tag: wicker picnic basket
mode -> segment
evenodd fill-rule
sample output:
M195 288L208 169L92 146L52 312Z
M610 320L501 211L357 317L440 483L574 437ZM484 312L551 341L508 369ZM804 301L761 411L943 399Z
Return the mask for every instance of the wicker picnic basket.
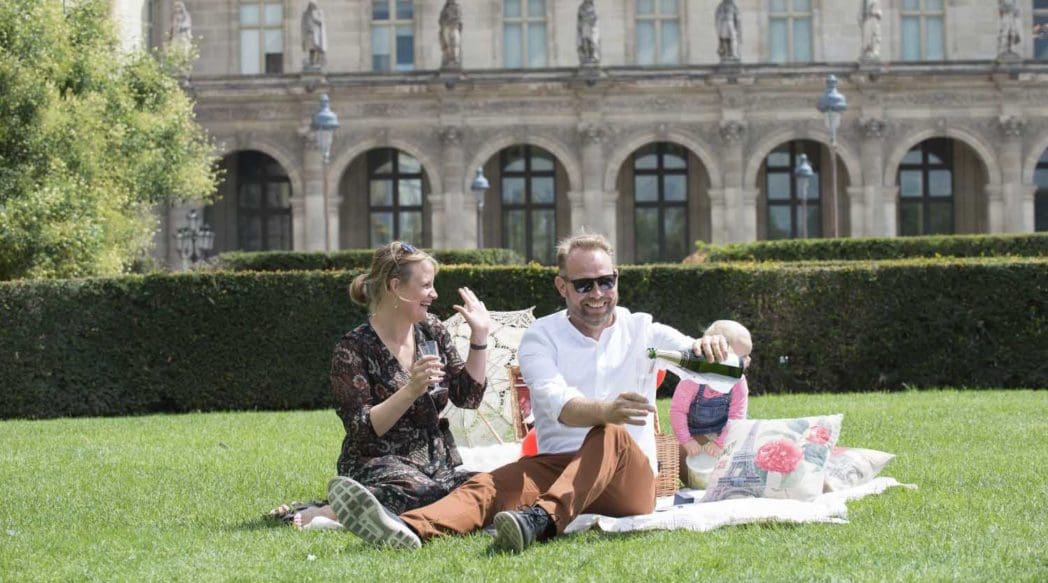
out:
M675 437L661 432L658 414L654 415L654 423L658 472L656 479L656 497L673 495L678 489L680 467L679 446ZM512 394L511 399L517 405L514 409L514 425L516 429L517 439L523 439L529 427L526 423L526 419L530 413L530 391L524 381L518 365L507 366Z

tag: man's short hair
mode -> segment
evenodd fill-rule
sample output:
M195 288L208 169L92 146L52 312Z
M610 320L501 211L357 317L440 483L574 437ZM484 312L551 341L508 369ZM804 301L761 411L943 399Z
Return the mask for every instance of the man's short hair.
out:
M573 251L577 249L588 250L601 250L605 252L614 260L614 250L610 242L603 235L595 233L587 233L583 232L561 240L558 244L556 250L557 265L562 272L565 269L567 256Z

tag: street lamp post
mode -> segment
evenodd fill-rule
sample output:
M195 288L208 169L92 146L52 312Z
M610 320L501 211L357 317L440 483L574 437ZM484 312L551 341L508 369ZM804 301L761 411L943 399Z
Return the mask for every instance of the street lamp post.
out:
M476 224L477 232L477 249L483 249L483 231L482 218L484 205L485 195L490 186L488 179L484 176L482 167L476 169L475 176L470 187L476 198L477 206Z
M839 237L838 222L839 211L838 204L837 163L836 164L837 133L843 112L847 109L847 103L845 98L837 89L838 81L835 75L829 75L826 80L826 90L818 100L817 109L825 115L826 124L830 134L831 156L831 179L833 207L833 237Z
M794 175L797 181L797 187L801 200L801 213L802 217L800 222L802 238L807 238L807 225L808 219L806 206L811 180L814 174L813 170L806 154L800 154L797 165L794 171Z
M330 101L328 95L324 94L320 96L320 109L312 116L311 127L315 133L316 143L322 155L323 165L322 171L323 177L323 199L325 250L331 251L330 240L328 197L328 182L327 178L331 147L333 142L334 133L340 126L337 115L331 110L329 105Z
M176 243L182 262L182 269L187 270L195 263L205 258L206 254L212 250L214 241L214 232L208 224L203 224L198 212L195 208L187 213L188 226L180 227L175 234Z

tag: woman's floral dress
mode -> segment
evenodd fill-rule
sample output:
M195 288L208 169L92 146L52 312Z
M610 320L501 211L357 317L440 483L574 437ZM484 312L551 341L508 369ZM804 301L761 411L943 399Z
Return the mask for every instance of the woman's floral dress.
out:
M370 323L363 324L345 335L335 347L330 378L338 412L346 431L337 465L338 474L350 477L364 485L390 510L398 514L436 501L467 480L474 473L455 469L461 462L447 420L438 416L449 400L460 408L477 409L482 400L487 383L476 382L465 369L465 363L452 344L450 335L438 319L432 315L425 321L415 325L416 359L420 356L419 344L425 340L436 340L445 363L445 377L440 386L448 390L420 396L394 425L381 437L375 433L370 417L371 408L387 399L410 379L409 374L385 346Z

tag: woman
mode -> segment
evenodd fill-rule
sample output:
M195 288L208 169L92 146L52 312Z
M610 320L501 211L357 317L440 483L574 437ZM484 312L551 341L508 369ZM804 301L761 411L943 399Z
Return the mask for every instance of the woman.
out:
M449 400L460 408L478 408L485 392L486 341L491 321L485 306L468 287L458 289L464 304L454 306L471 328L470 351L464 363L439 319L427 311L438 295L433 285L438 263L428 254L407 243L393 242L376 250L370 271L355 278L349 288L353 302L369 307L369 320L345 335L336 345L330 373L337 411L346 431L337 465L338 475L350 477L368 488L389 510L399 513L434 502L468 479L473 473L455 469L461 462L446 420L439 415ZM329 505L305 507L283 506L273 513L292 520L295 525L303 528L318 516L337 521ZM438 355L423 355L422 348L427 341L436 341Z

